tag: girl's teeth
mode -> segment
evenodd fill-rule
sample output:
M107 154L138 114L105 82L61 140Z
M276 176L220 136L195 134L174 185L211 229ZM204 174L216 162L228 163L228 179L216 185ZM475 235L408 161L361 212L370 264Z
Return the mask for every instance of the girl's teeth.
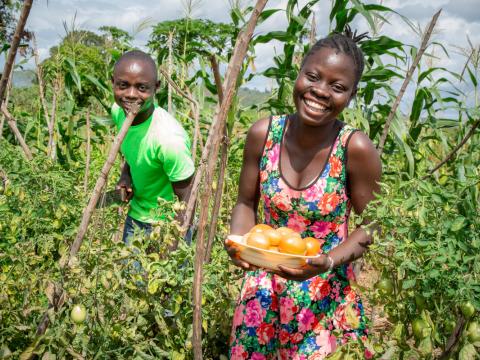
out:
M305 100L305 103L310 107L317 110L325 111L326 109L325 107L315 102L309 100Z

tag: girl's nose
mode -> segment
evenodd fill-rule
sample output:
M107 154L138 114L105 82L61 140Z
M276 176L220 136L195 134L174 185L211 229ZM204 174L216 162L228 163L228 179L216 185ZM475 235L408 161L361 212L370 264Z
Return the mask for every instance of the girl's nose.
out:
M315 96L320 97L329 98L330 96L328 89L328 84L322 81L318 81L314 86L313 85L311 89Z

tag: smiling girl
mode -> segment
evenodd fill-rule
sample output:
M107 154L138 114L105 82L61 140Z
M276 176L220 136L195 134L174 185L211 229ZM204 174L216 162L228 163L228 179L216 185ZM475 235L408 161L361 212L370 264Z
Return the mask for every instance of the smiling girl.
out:
M265 222L275 228L286 226L300 233L304 237L311 236L322 240L323 244L318 257L300 270L281 266L281 271L273 273L255 267L239 259L237 249L227 240L225 246L234 263L247 271L233 321L230 349L230 359L322 359L335 351L336 347L351 340L366 339L367 333L366 321L361 300L349 284L354 276L351 262L363 255L373 238L360 226L348 235L348 220L350 209L360 214L379 189L381 166L378 154L368 136L339 120L338 116L354 97L364 68L363 54L356 44L362 37L355 37L348 28L345 34L333 34L317 42L305 57L295 83L293 94L296 112L289 115L275 116L257 121L249 130L246 141L237 202L233 210L231 224L231 234L243 235L256 224L258 204L261 198L264 205Z

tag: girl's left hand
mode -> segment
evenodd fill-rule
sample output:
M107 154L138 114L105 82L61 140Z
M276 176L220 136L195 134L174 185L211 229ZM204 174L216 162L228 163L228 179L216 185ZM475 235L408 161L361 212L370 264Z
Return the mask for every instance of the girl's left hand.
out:
M280 271L272 271L276 274L288 280L300 281L304 281L310 278L328 271L329 263L326 255L321 255L315 258L309 259L309 263L300 269L295 269L280 265L279 266Z

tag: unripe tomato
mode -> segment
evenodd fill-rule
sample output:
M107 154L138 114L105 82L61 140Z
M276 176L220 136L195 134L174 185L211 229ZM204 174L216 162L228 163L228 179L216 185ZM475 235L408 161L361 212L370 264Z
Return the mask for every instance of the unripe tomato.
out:
M424 338L430 335L431 330L427 322L420 318L416 318L412 323L412 330L415 337L415 338L419 340Z
M263 232L268 230L272 230L272 227L266 224L257 224L249 231L253 233L256 232Z
M471 343L480 342L480 327L478 323L474 321L472 321L469 325L467 329L467 335L468 339Z
M280 242L278 247L280 252L285 253L287 253L297 255L305 255L306 251L306 245L304 240L297 236L288 236L290 237L283 238Z
M382 295L389 295L393 294L394 288L393 283L390 279L386 278L383 278L377 282L376 286L379 291Z
M251 246L262 249L268 249L270 246L270 242L264 234L260 232L253 232L246 238L246 243Z
M306 246L306 255L309 256L314 256L319 254L321 250L321 248L322 242L319 240L315 238L311 237L304 238L304 239Z
M71 320L76 324L80 324L84 322L86 318L86 308L81 304L75 304L72 309L70 315Z
M277 231L273 229L268 229L263 232L264 235L269 239L271 246L273 246L277 247L280 242L282 238L282 235Z
M5 186L4 188L3 184L0 184L0 195L3 195L5 190Z
M470 301L466 301L468 302L465 302L460 305L460 309L465 318L468 319L472 317L475 313L475 308L471 302Z
M423 310L425 307L425 298L421 295L420 294L416 294L415 297L415 301L418 312L419 311Z
M450 319L451 320L447 320L444 326L445 330L447 333L451 333L455 328L456 327L456 323L455 321Z

